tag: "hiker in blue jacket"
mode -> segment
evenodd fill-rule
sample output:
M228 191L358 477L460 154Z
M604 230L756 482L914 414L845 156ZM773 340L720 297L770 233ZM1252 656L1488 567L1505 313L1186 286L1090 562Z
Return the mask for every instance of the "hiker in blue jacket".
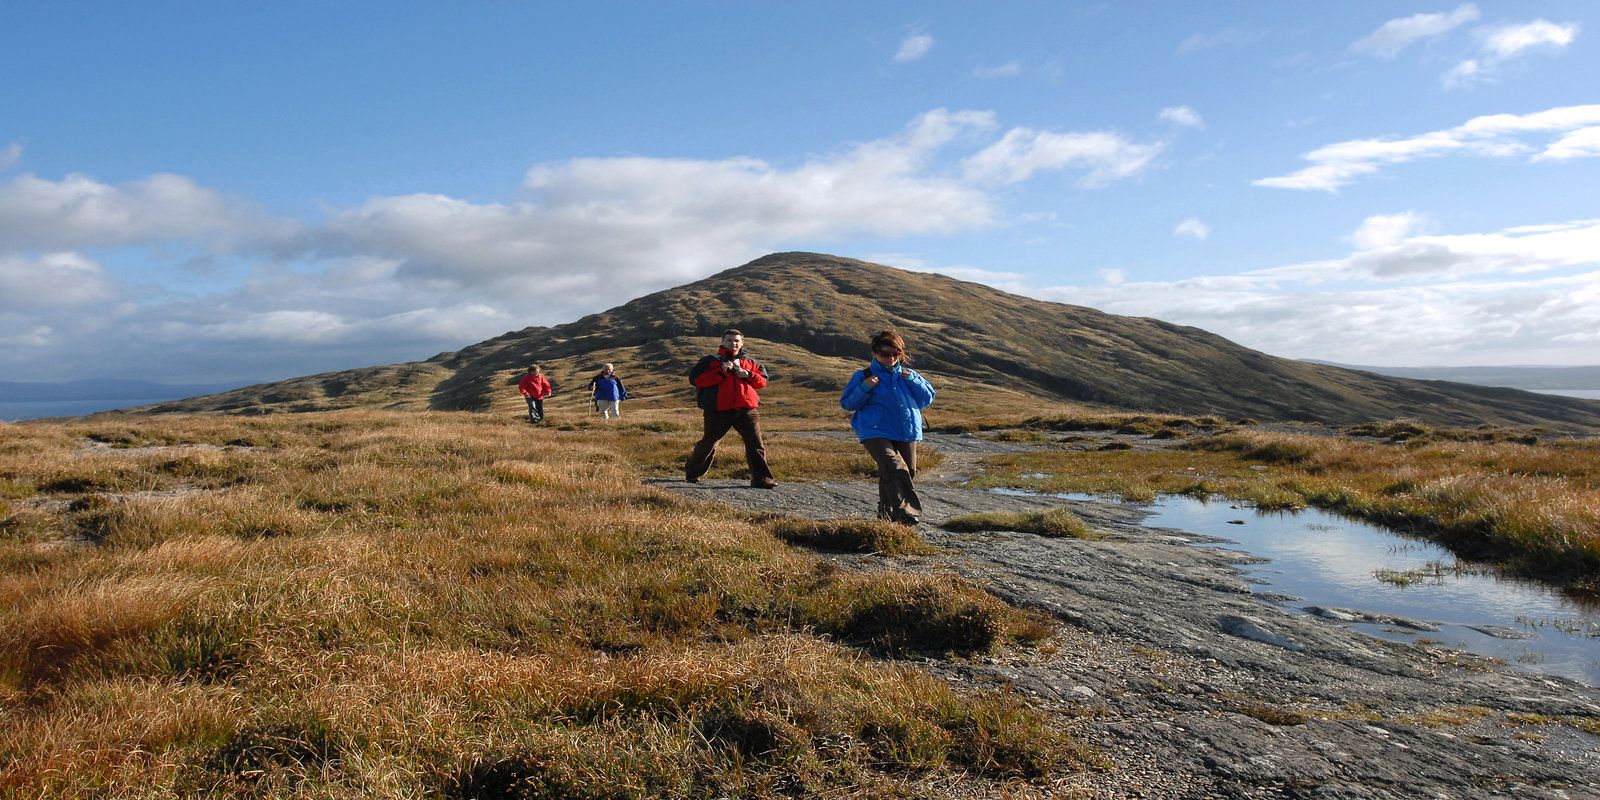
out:
M589 387L597 409L605 419L615 418L620 419L620 403L629 397L621 380L616 376L613 364L607 363L591 382Z
M916 526L923 511L912 482L916 471L916 443L922 439L922 410L930 405L937 394L927 380L906 365L910 358L903 338L893 330L883 330L871 339L872 358L867 367L853 374L840 399L841 407L852 412L851 425L862 444L877 464L879 479L878 518Z

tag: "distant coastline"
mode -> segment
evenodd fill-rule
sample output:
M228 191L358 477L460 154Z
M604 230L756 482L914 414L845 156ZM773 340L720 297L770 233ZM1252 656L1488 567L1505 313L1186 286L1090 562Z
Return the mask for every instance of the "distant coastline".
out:
M169 397L151 398L127 398L111 399L0 401L0 421L11 422L58 417L69 417L140 406L176 399Z
M1600 400L1600 388L1592 388L1588 389L1530 389L1530 391L1541 394L1555 395L1585 399Z
M1367 372L1394 377L1422 380L1439 380L1476 385L1513 388L1549 394L1596 399L1595 392L1600 392L1600 365L1556 367L1544 366L1386 367L1350 364L1314 359L1303 359L1308 363L1313 363Z
M164 384L150 381L117 379L93 379L58 383L0 382L0 421L12 422L44 418L77 416L112 410L129 408L225 391L249 384L245 382L218 384Z

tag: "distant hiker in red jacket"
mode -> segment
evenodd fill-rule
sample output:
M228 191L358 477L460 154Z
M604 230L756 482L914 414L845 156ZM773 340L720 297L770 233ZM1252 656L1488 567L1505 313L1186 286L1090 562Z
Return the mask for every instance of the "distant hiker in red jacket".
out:
M704 357L689 371L689 379L697 389L697 403L704 413L704 433L690 455L685 468L685 481L696 482L712 467L717 444L731 429L737 430L743 440L752 487L773 488L776 484L766 460L757 410L759 403L758 391L768 384L766 369L744 352L744 337L740 331L731 328L723 333L720 347L716 355Z
M528 367L525 374L521 378L519 382L519 391L527 402L530 423L537 423L542 422L544 417L543 400L553 395L553 389L547 378L543 375L541 366L536 364Z

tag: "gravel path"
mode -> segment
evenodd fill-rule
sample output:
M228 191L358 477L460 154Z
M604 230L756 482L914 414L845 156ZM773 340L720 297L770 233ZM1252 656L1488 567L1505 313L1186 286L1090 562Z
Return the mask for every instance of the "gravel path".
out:
M1110 761L1109 769L1076 776L1055 789L1068 795L1101 798L1600 798L1600 735L1600 690L1570 680L1511 671L1468 653L1374 639L1329 619L1293 614L1254 593L1238 571L1238 553L1192 545L1211 538L1172 529L1146 528L1138 508L1105 503L1003 495L958 487L983 455L1038 446L938 434L927 441L945 456L939 468L917 478L925 512L922 534L946 551L938 556L898 559L851 556L852 563L957 573L1018 606L1042 609L1064 623L1047 645L980 660L927 660L924 668L960 684L1008 686L1031 697ZM731 481L658 481L672 492L747 509L776 510L816 518L872 515L876 502L875 482L780 483L776 490L756 490ZM950 533L935 526L952 516L971 511L1026 510L1067 505L1109 538L1098 541L1048 538L1014 532Z

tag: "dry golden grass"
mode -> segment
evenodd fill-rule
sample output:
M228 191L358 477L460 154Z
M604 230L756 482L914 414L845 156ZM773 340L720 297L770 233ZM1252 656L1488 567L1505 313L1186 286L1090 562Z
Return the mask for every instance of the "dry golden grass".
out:
M597 796L634 797L913 795L928 782L1029 781L1081 767L1088 755L1011 695L969 694L877 656L975 654L1047 635L1047 624L953 578L836 569L779 539L774 523L697 505L640 483L642 475L681 457L694 433L644 427L557 431L486 415L342 412L290 417L121 419L7 426L0 445L0 796L107 797ZM781 443L818 475L847 476L866 458L853 443L796 436Z
M1261 432L1237 432L1191 440L1181 450L1100 452L1050 451L992 457L986 461L988 472L973 483L979 486L1013 486L1051 492L1086 492L1146 501L1161 493L1214 494L1251 502L1262 508L1291 508L1312 505L1409 531L1428 534L1469 555L1500 560L1517 571L1557 581L1581 592L1600 592L1600 440L1556 440L1531 445L1501 437L1485 442L1433 435L1418 443L1384 443L1349 438ZM1044 478L1020 477L1035 472Z

